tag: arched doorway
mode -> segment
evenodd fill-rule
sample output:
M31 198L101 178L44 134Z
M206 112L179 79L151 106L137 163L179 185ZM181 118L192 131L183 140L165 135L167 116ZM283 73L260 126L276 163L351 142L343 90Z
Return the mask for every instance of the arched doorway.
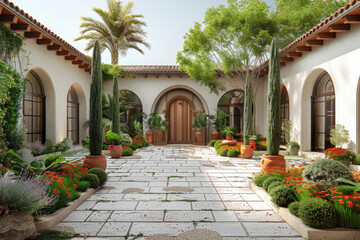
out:
M330 142L330 131L335 125L335 92L333 83L330 76L327 72L323 72L318 78L314 86L312 97L311 96L312 101L311 105L312 111L312 142L311 151L323 151L332 146Z
M289 97L288 92L285 86L283 86L281 90L281 121L282 125L286 124L290 119L289 112ZM285 132L282 128L281 140L281 144L286 144Z
M121 122L127 124L131 133L132 132L134 131L132 124L135 119L141 123L142 123L142 104L140 98L133 92L132 91L123 89L124 90L120 90L119 99L121 105L120 110L121 111L120 120Z
M167 106L167 118L169 122L168 135L168 139L169 143L180 144L188 144L192 143L192 119L194 108L192 101L188 98L183 96L176 96L168 101Z
M67 97L67 139L68 137L71 141L72 140L74 145L78 145L79 143L79 117L80 119L79 112L79 107L80 105L78 95L74 87L73 86L69 89Z
M243 124L244 102L244 92L241 90L231 90L223 95L220 99L217 107L229 114L229 120L228 118L229 125L230 127L234 127L235 128L237 132L242 133L243 131Z
M27 126L27 138L29 143L37 142L38 141L42 143L45 142L45 102L46 100L44 88L41 80L39 76L35 71L30 70L26 77L26 88L23 95L23 113L25 125Z

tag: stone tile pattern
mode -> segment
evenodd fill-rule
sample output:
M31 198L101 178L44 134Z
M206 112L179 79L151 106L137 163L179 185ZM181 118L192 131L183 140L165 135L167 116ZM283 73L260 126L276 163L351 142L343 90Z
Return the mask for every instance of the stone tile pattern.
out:
M250 159L219 157L213 148L188 145L168 145L163 147L153 146L145 148L137 153L137 158L115 159L108 158L108 173L109 179L105 186L87 200L75 211L62 221L58 226L70 226L83 236L104 237L115 237L136 236L140 235L147 236L155 234L168 234L172 236L197 228L209 229L217 232L225 239L278 239L301 239L299 235L263 201L246 186L245 182L253 173L260 170L260 158ZM167 192L162 189L175 186L193 188L193 192ZM122 191L129 188L141 188L143 192L123 194Z

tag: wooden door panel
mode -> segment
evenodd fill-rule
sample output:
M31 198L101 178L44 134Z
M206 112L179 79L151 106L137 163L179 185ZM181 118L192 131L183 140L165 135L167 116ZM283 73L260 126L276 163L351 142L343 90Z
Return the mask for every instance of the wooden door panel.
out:
M192 124L191 113L192 109L189 103L182 99L174 100L170 105L169 110L169 143L182 144L187 143L191 143L191 132Z

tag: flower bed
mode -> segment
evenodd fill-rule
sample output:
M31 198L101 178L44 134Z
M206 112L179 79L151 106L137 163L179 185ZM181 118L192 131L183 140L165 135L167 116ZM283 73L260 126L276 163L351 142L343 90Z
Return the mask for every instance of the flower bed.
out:
M256 186L261 187L269 199L278 207L288 207L290 212L295 216L300 218L303 223L311 228L330 229L338 227L353 229L360 229L360 173L351 170L340 162L330 159L320 159L309 163L303 163L297 167L293 165L286 170L278 169L273 169L267 172L262 172L255 174L253 181Z
M226 144L222 144L222 140L212 140L209 144L209 146L214 147L217 152L218 155L222 156L235 157L240 154L240 150L242 145L243 145L243 142L239 141L238 140L235 146L231 146ZM257 140L255 146L254 145L254 150L261 151L266 151L267 149L267 142L264 140Z

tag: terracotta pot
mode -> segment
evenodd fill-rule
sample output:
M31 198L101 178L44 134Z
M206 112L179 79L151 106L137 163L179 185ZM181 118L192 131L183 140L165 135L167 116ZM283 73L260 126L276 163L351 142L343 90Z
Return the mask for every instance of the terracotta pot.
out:
M110 156L113 158L120 158L122 155L122 145L115 145L115 148L114 149L110 149Z
M203 135L204 137L203 132L199 131L196 131L195 134L195 140L196 144L202 144L203 140Z
M273 168L277 168L286 169L286 162L283 155L273 156L269 156L266 154L265 153L262 157L261 164L261 171L267 171Z
M104 170L104 171L106 170L107 162L106 157L103 155L86 155L84 160L84 164L88 165L90 169L91 168L100 168Z
M233 136L231 135L226 135L226 139L228 140L232 140L233 138Z
M249 159L253 157L254 149L253 151L250 147L252 146L250 145L241 145L241 157L247 159Z
M219 140L220 138L220 132L218 131L215 131L211 132L212 141L213 140Z
M153 144L154 142L154 135L153 131L148 131L144 134L146 135L146 139L149 144Z
M154 133L154 145L166 145L167 143L167 131L155 130Z
M250 138L249 142L250 140L250 145L255 146L256 146L256 141L255 140L251 140Z

